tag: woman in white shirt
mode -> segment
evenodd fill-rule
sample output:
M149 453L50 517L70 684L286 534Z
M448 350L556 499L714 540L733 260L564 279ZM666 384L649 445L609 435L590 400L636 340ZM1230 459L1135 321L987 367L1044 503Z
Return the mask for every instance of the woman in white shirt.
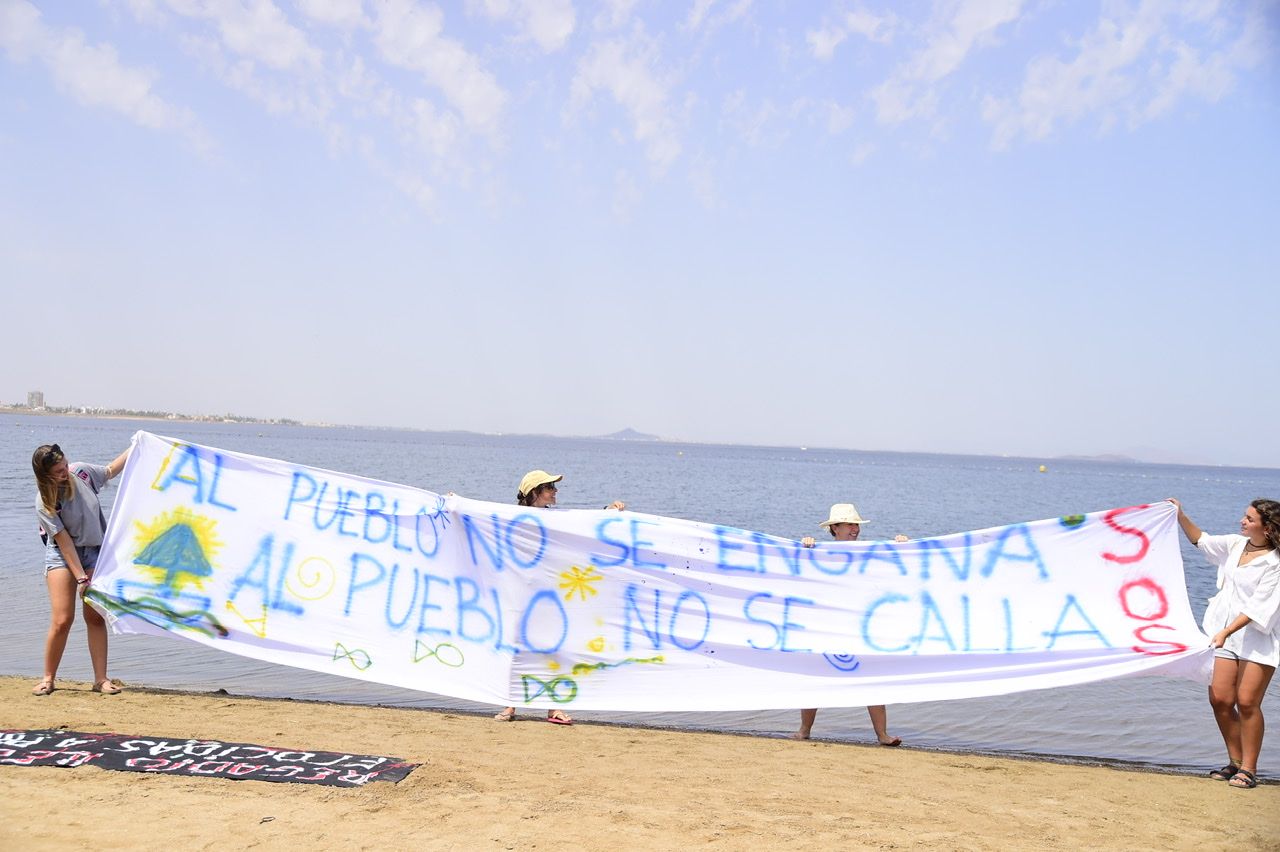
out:
M1280 501L1256 499L1246 509L1240 523L1240 535L1206 535L1184 512L1179 501L1170 499L1178 508L1178 521L1187 538L1217 567L1217 593L1210 599L1201 627L1211 635L1216 657L1208 696L1228 752L1229 764L1210 773L1211 779L1226 780L1232 787L1255 788L1257 765L1265 727L1260 703L1280 661L1280 511Z
M832 505L827 520L818 524L830 532L833 540L850 542L859 540L862 525L869 522L861 517L853 503L842 503ZM902 744L901 738L890 735L887 729L887 710L885 705L871 705L867 709L878 743L887 747L896 747ZM817 708L800 709L800 728L791 736L794 740L809 740L816 717ZM817 546L814 537L807 536L801 539L802 546L809 548ZM906 536L900 534L895 536L894 541L900 543L908 541Z

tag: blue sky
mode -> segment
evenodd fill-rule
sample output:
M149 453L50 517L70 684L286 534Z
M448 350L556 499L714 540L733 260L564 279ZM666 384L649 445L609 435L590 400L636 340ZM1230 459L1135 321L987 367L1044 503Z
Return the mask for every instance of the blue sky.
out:
M1280 4L1269 2L1012 0L905 2L390 0L130 0L72 3L0 0L0 260L7 330L0 338L0 402L42 388L50 402L487 432L605 433L627 426L683 440L1024 455L1123 453L1150 460L1277 466L1273 295L1280 268Z

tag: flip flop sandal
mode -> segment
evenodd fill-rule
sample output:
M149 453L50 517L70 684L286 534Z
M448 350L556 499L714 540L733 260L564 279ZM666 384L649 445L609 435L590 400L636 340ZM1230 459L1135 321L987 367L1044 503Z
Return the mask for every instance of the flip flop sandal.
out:
M560 725L573 725L573 720L566 715L559 711L555 711L555 715L548 715L545 720L549 723Z
M109 695L119 694L122 690L114 682L109 679L106 679L93 685L92 690L94 692Z
M1208 773L1209 778L1215 780L1228 781L1240 771L1238 766L1234 764L1229 764L1219 769L1213 770Z
M498 721L507 722L512 722L515 717L515 713L513 709L511 712L505 711L495 714L494 719Z
M32 694L38 696L46 696L55 690L53 679L44 679L32 690Z
M1252 789L1257 786L1256 775L1251 771L1240 769L1231 779L1228 783L1231 787L1242 789Z

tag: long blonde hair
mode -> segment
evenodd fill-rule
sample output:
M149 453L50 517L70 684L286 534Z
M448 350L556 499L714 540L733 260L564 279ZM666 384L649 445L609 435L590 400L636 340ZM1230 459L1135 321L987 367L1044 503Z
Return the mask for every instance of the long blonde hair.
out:
M68 501L74 498L75 494L74 486L69 477L65 482L59 483L49 473L50 468L65 457L61 449L57 444L39 446L33 454L32 465L42 505L46 513L50 515L56 513L60 501Z

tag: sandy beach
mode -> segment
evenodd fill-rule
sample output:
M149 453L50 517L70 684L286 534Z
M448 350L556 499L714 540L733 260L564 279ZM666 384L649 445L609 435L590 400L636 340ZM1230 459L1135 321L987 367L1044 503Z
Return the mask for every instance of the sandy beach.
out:
M923 848L928 849L1280 849L1280 783L1245 791L1205 779L1128 770L825 742L627 728L596 724L549 726L531 711L509 725L466 714L127 689L118 697L93 694L85 683L65 682L48 698L33 697L28 679L0 677L0 728L62 729L254 743L271 746L395 756L423 764L399 784L379 782L355 789L46 767L0 766L0 848L56 849L113 846L138 849L276 848L288 844L318 848L540 849L669 849L691 846L737 849Z

